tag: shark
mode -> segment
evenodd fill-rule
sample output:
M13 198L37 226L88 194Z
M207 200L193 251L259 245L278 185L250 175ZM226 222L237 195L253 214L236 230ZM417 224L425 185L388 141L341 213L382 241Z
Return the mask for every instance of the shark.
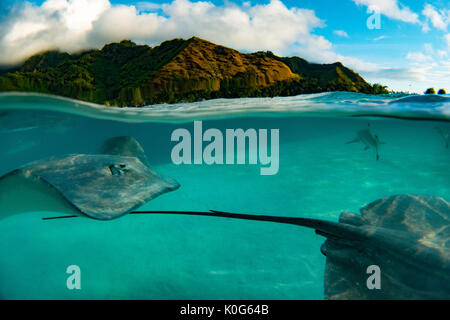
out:
M450 138L450 131L444 130L444 129L440 127L436 127L436 129L443 139L447 149L449 148Z
M346 143L349 144L360 142L363 143L365 147L364 150L369 150L367 149L373 148L376 152L376 158L377 162L380 159L379 152L380 145L385 143L380 141L378 135L372 133L371 129L369 124L367 129L364 129L357 132L357 137L353 140L352 140Z

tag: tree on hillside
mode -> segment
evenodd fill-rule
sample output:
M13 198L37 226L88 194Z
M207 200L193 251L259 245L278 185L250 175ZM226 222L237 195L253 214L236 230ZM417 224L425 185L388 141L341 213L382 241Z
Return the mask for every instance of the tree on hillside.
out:
M389 94L389 91L386 86L380 85L382 84L374 83L372 87L373 92L371 93L376 94Z

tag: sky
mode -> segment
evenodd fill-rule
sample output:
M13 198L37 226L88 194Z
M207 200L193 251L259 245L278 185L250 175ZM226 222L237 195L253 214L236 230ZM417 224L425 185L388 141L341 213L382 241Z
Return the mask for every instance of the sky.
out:
M214 0L209 1L179 0L128 1L122 0L48 0L42 1L0 0L0 64L10 65L20 63L33 54L52 49L71 52L94 48L100 48L106 43L128 39L140 44L157 45L165 40L195 36L245 52L269 50L280 56L300 56L311 62L328 63L339 61L361 74L369 83L380 83L392 90L422 93L428 87L445 88L450 92L450 1L446 0L255 0L248 1Z

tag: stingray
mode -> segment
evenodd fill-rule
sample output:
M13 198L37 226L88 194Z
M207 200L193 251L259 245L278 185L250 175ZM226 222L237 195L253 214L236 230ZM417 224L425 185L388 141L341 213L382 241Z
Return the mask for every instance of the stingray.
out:
M217 211L203 212L150 211L132 212L134 214L181 214L209 216L272 222L288 224L311 228L327 239L321 247L321 251L326 257L324 280L325 299L450 299L450 204L442 198L423 195L396 195L377 200L360 209L360 214L345 212L340 215L339 222L334 222L315 219L242 214L230 213ZM370 274L366 273L370 266L378 266L381 273L381 289L371 289L366 285Z
M5 175L0 178L0 199L1 217L27 211L49 210L66 212L76 215L80 215L99 220L111 220L126 214L149 201L163 194L177 189L179 185L175 180L159 175L150 169L145 154L137 141L129 137L119 137L108 140L102 148L103 154L75 154L55 157L30 163Z
M373 134L370 129L370 123L368 129L361 130L357 132L357 137L353 140L346 143L348 144L360 142L364 144L365 146L364 150L369 150L367 149L373 148L376 152L376 159L379 160L379 146L384 143L380 141L378 136Z

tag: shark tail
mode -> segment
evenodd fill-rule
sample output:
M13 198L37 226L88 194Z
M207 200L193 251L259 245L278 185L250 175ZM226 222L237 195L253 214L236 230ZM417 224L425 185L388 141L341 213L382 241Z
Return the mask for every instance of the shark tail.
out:
M346 144L350 144L359 142L361 140L358 138L355 139L348 142L346 142Z

